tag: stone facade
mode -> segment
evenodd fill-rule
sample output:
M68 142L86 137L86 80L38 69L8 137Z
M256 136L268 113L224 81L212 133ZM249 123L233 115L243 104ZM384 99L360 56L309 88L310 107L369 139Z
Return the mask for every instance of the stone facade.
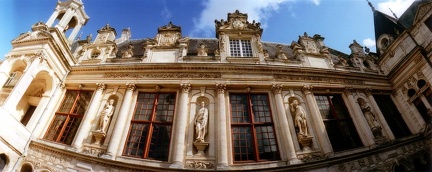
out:
M13 48L0 65L0 115L0 168L4 171L188 171L218 170L283 171L375 171L426 170L431 168L430 116L432 112L432 76L431 55L432 28L426 25L432 20L432 1L417 1L408 9L417 11L416 16L403 16L395 24L407 27L397 35L377 30L378 53L371 53L355 41L349 46L352 51L349 55L327 47L322 36L303 34L289 45L264 42L260 39L263 32L259 22L249 22L247 14L236 11L227 15L227 19L215 20L216 38L190 38L182 35L181 27L172 23L159 27L154 38L130 40L130 29L124 29L119 39L115 29L108 24L102 27L93 41L90 36L83 40L74 41L78 31L88 20L81 1L71 0L58 3L48 23L39 22L32 26L32 31L21 35L12 41ZM372 7L376 23L382 13ZM69 35L65 35L67 29L74 29ZM413 22L406 26L406 20Z

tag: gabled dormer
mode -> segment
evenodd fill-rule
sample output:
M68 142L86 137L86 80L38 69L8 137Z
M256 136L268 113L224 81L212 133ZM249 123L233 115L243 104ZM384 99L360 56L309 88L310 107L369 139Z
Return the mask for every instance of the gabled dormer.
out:
M264 60L264 52L263 47L261 41L261 37L263 30L260 26L261 24L254 21L252 23L248 22L248 15L244 13L240 13L237 9L234 13L228 13L227 17L227 21L223 20L215 20L216 36L219 41L219 48L221 57L226 57L226 59L221 59L233 62L238 61L242 62L246 62L248 61L252 62L257 63Z
M105 26L98 30L98 34L93 42L91 42L91 36L88 36L86 40L84 42L78 49L79 50L77 54L76 53L77 58L80 58L82 63L84 64L95 63L103 63L107 61L107 59L111 59L116 57L117 48L117 44L115 43L115 39L117 34L115 29L113 28L108 24L105 25Z
M66 36L70 44L75 38L81 27L85 25L89 19L89 16L85 13L83 3L81 0L69 0L63 2L59 1L53 13L46 23L47 27L56 27L60 32L65 33L65 38ZM69 33L68 30L73 30Z

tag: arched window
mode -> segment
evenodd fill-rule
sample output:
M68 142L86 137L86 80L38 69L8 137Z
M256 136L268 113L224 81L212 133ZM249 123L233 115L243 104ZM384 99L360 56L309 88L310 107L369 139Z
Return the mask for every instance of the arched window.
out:
M30 164L26 163L22 165L20 172L33 172L33 168Z
M410 98L414 96L416 92L414 89L409 89L408 91L408 95Z
M422 79L418 81L417 80L417 85L419 89L423 88L426 84L426 81Z
M0 171L3 171L6 166L8 162L7 156L4 154L0 154Z

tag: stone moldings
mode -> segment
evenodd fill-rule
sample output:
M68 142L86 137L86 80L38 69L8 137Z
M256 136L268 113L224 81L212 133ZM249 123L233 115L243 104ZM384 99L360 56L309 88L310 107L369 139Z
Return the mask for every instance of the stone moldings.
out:
M169 73L153 74L149 74L141 73L143 74L137 73L105 73L103 76L103 78L221 78L221 74L203 74L185 73Z
M186 161L187 166L191 168L198 169L214 169L214 165L210 162L202 161Z
M316 76L302 76L284 75L274 75L274 78L279 80L298 81L304 81L321 82L334 83L343 84L356 85L360 85L364 84L364 81L360 80L348 79L335 78Z

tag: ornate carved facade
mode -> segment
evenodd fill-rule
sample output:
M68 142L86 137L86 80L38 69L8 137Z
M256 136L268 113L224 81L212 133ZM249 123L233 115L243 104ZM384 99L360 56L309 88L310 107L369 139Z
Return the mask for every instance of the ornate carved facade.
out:
M409 9L417 15L402 15L399 20L391 19L373 8L375 24L393 22L399 34L385 27L376 28L377 53L373 53L355 41L350 46L352 54L346 54L326 46L322 35L302 33L291 45L266 42L261 39L263 31L259 22L248 21L248 15L237 10L228 14L226 19L215 20L216 38L191 38L182 35L181 27L171 22L158 28L155 37L131 40L130 29L123 29L120 38L109 24L102 26L93 41L91 34L83 40L75 40L76 34L88 19L80 0L70 0L58 3L52 16L46 23L40 22L33 25L30 32L19 36L12 42L13 48L0 65L0 171L179 171L227 170L272 171L391 171L431 170L431 126L432 104L431 27L427 26L432 19L431 0L415 1Z

